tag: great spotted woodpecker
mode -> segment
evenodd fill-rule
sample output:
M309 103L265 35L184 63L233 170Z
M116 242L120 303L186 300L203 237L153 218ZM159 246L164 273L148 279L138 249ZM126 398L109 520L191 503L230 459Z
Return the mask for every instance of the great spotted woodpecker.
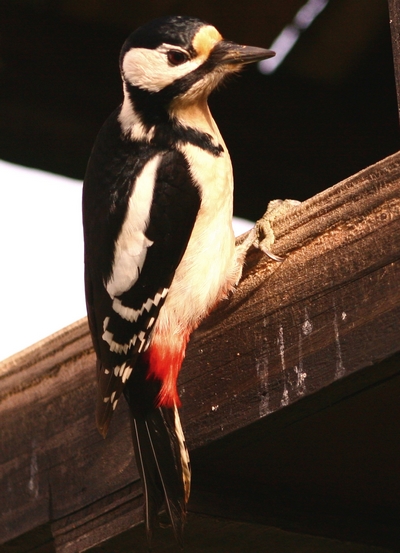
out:
M88 164L83 190L83 213L85 248L85 283L89 323L97 360L98 391L96 417L99 430L104 437L122 391L129 405L135 454L144 489L146 529L149 541L160 509L165 502L178 541L182 542L182 530L190 489L190 464L178 412L180 402L177 390L177 380L190 334L217 303L229 293L240 278L248 242L236 247L232 226L233 178L229 153L208 108L207 97L226 75L239 70L242 65L272 56L272 51L226 42L214 27L194 17L172 16L154 20L132 33L123 46L120 57L124 96L123 102L106 121L97 138Z

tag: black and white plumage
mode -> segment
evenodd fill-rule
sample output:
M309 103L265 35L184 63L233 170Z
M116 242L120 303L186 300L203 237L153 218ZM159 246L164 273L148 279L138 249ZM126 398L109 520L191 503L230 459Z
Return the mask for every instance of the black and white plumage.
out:
M240 277L247 244L235 248L232 226L233 181L231 163L226 147L207 105L207 97L228 72L236 71L244 64L271 56L271 51L225 42L214 27L196 18L173 16L155 20L137 30L128 38L121 51L120 65L124 91L124 102L110 116L99 133L89 161L84 183L83 208L85 247L85 283L89 323L97 359L98 389L96 416L99 430L105 436L120 395L123 391L130 408L135 453L144 488L148 539L164 501L178 541L182 541L182 529L190 488L190 463L178 414L179 400L176 383L190 334L220 299L226 296Z

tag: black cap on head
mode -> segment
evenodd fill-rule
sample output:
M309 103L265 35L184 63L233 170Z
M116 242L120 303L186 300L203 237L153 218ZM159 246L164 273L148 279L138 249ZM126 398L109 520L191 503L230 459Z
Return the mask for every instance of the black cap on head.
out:
M154 49L164 43L180 46L190 51L190 47L194 36L200 28L209 23L194 17L177 15L179 16L170 16L158 18L147 23L136 30L129 36L122 47L120 60L126 52L132 48L141 48Z

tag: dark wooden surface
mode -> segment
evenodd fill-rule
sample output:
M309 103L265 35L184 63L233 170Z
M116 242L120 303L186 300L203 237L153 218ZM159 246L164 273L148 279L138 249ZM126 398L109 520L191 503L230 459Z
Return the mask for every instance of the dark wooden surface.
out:
M399 65L400 61L400 4L399 0L388 0L389 14L389 18L391 33L392 45L394 61L394 71L396 86L397 97L397 101L399 116L400 118L400 69Z
M264 551L270 541L288 538L285 544L269 551L399 551L400 505L398 420L400 328L400 154L396 154L303 203L299 208L274 222L274 253L288 256L281 265L254 251L250 252L244 278L235 294L209 317L191 339L181 377L182 417L194 467L194 484L188 524L188 552L203 550L193 536L203 534L203 548L210 532L216 532L216 543L234 543L228 551ZM0 496L2 553L27 551L69 553L91 549L95 551L143 551L143 528L130 530L142 522L142 496L130 441L128 416L124 402L119 405L106 441L99 436L94 426L95 363L85 319L0 364ZM239 546L239 528L252 536L249 547ZM165 536L154 551L174 551ZM240 522L223 522L223 516ZM105 541L104 549L92 549Z

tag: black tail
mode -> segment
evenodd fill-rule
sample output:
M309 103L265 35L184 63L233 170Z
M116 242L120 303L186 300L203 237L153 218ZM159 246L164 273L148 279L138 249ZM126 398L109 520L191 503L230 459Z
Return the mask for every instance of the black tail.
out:
M143 417L131 416L133 442L139 471L142 479L145 499L145 516L146 530L150 545L151 541L153 528L157 525L157 516L164 503L170 518L176 539L182 548L183 542L183 529L186 513L186 507L190 490L190 467L188 454L185 447L177 409L168 409L160 407Z
M138 469L142 479L145 504L145 520L148 543L151 544L153 530L158 524L158 514L164 504L169 515L176 539L179 545L183 547L183 528L186 515L186 508L189 497L191 472L189 458L177 408L154 407L153 402L159 391L159 386L154 391L154 381L141 382L142 386L138 386L140 382L132 380L128 383L124 392L130 408L133 443ZM151 402L144 400L146 396Z

